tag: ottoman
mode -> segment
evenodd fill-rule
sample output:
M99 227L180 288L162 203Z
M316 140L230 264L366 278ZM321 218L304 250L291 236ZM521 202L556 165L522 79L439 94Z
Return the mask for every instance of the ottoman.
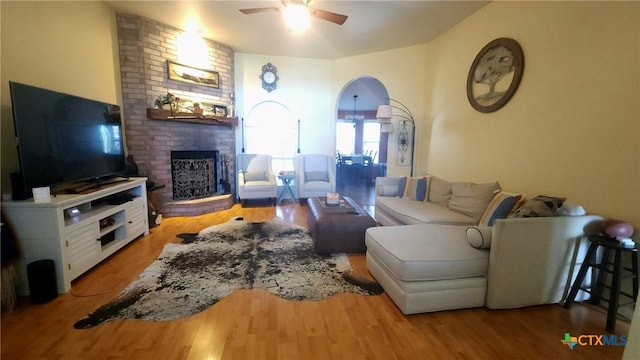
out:
M487 286L486 275L488 271L489 251L484 249L477 249L470 246L466 238L466 226L431 224L418 225L392 226L371 228L366 231L366 244L367 248L366 259L368 269L392 300L404 314L408 314L484 306Z
M326 254L343 252L350 253L363 253L366 251L365 242L365 233L366 229L377 226L375 220L364 211L355 201L348 197L343 197L344 201L353 209L345 210L325 207L321 202L324 199L317 197L307 198L308 209L307 214L307 219L308 227L313 239L315 252L321 254Z

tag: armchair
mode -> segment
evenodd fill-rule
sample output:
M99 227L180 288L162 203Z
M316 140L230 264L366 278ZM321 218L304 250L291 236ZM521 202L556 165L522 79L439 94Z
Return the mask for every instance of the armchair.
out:
M335 192L336 186L336 161L334 156L319 154L301 154L296 157L296 185L301 202L306 198L320 196L326 196L326 192Z
M237 177L238 185L238 195L240 202L243 207L247 199L263 199L267 198L274 203L277 196L277 191L275 175L272 170L272 159L270 155L254 154L245 154L243 153L236 156L238 173Z

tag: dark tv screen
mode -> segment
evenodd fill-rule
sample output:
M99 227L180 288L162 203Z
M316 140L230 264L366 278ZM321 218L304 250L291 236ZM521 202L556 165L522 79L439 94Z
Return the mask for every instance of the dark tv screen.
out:
M52 186L79 181L103 178L123 174L125 170L125 161L121 119L119 106L10 81L12 107L21 171L26 189L44 186Z

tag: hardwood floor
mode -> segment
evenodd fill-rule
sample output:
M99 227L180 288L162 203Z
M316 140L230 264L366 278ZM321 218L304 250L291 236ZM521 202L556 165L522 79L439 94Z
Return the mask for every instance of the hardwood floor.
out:
M572 350L561 343L566 333L576 336L584 334L603 335L606 316L606 310L577 303L569 311L558 305L540 306L509 310L468 309L404 316L386 295L364 296L344 293L321 301L288 301L261 290L237 291L210 308L189 318L166 322L150 322L138 320L115 320L87 330L74 330L73 323L97 307L114 297L158 256L164 244L179 241L174 235L184 232L195 232L213 224L224 222L235 216L243 216L250 221L264 221L276 216L306 227L306 207L290 203L282 206L242 208L238 205L229 210L190 218L167 218L147 236L137 240L73 283L72 291L61 295L47 304L29 305L26 299L11 313L1 315L1 359L316 359L453 359L501 359L505 358L538 359L542 358L621 359L624 348L620 346L577 346ZM355 270L367 274L364 255L350 255ZM627 335L629 326L627 321L618 320L616 335Z
M356 181L352 179L348 179L337 185L336 191L342 195L350 197L357 202L360 206L371 206L375 205L375 186L372 184L365 184L365 183Z

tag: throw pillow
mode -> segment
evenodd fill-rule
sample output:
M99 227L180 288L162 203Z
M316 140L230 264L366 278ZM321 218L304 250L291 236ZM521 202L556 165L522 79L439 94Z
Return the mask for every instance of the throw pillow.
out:
M451 183L435 176L431 175L430 177L428 193L428 201L434 204L446 207L448 207L451 196Z
M528 200L509 217L516 218L541 217L547 217L554 216L559 208L562 206L566 198L554 197L542 195L539 195L529 200Z
M404 193L404 191L407 181L407 177L402 177L399 182L396 194L394 195L397 197L402 197Z
M467 240L472 247L479 249L489 249L491 244L492 232L493 227L483 226L476 226L474 227L467 227L466 232Z
M452 194L449 203L449 209L471 217L477 221L481 218L494 196L494 192L501 189L498 182L485 183L479 184L467 182L456 182L451 184Z
M557 216L583 216L587 214L585 209L580 205L578 204L574 204L567 202L565 202L558 210L556 213Z
M257 181L267 181L266 172L264 171L244 171L244 182Z
M522 194L509 193L499 190L494 193L495 194L484 213L480 219L478 225L481 226L492 226L496 219L501 219L506 218L519 203L521 199L524 199Z
M428 181L427 177L421 177L419 178L413 177L406 178L403 196L402 197L406 199L421 201L425 201L427 199Z
M377 193L377 195L382 196L397 196L398 190L398 186L392 185L378 185L376 189Z
M309 171L305 172L305 182L316 181L322 181L327 182L329 181L329 177L328 172L324 171Z

